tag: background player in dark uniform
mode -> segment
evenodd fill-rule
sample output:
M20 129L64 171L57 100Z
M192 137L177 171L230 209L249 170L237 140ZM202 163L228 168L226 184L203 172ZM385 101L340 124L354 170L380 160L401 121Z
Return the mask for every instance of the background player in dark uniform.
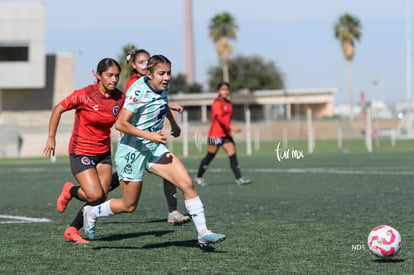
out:
M230 165L236 179L236 183L240 185L251 183L251 179L246 179L242 177L236 154L236 148L234 140L233 140L231 131L240 132L240 128L231 124L232 110L232 104L229 98L230 92L230 83L223 82L218 84L217 89L218 96L214 101L211 107L212 119L210 128L208 134L208 141L207 154L201 162L195 179L198 185L207 185L202 177L207 169L209 164L214 158L220 147L223 147L230 161Z

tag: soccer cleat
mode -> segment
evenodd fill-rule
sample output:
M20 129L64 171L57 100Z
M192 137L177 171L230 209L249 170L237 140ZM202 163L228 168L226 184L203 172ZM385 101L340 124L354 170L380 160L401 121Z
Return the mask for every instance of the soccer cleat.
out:
M64 233L64 238L67 242L84 243L89 243L89 241L82 238L81 233L80 235L80 230L72 226L66 229Z
M198 185L202 186L206 186L207 184L204 180L204 179L200 177L199 179L199 177L195 177L195 180Z
M84 231L90 240L94 240L95 238L95 231L97 219L95 215L92 212L93 207L88 205L85 205L83 209L83 221Z
M168 214L168 217L167 222L170 224L181 224L186 223L190 221L190 217L186 215L184 215L178 211L176 209Z
M70 193L71 188L75 185L74 184L70 182L66 182L64 185L62 190L58 198L56 203L57 211L61 213L64 212L67 206L72 198L72 196Z
M198 238L198 243L200 246L201 247L205 247L211 244L218 243L219 243L225 240L226 238L227 237L223 234L213 233L212 231L208 230L206 230L204 235L203 236Z
M235 179L236 184L240 185L244 185L249 184L253 181L250 179L241 178L236 180Z

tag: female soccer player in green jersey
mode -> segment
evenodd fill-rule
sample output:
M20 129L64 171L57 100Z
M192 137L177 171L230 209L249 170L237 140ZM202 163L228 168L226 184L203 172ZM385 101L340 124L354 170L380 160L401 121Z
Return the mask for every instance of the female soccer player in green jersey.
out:
M171 78L171 62L165 57L161 55L155 55L149 59L147 67L147 76L142 77L131 86L127 93L124 105L115 127L124 134L119 141L115 159L118 174L120 178L120 183L122 198L110 200L96 206L84 206L84 229L90 240L94 238L97 218L123 213L130 213L136 209L142 188L145 169L169 181L182 191L187 211L191 216L198 234L198 243L203 246L224 241L226 235L214 233L207 228L203 205L184 165L166 146L166 138L162 131L164 119L168 109L168 103L167 94Z

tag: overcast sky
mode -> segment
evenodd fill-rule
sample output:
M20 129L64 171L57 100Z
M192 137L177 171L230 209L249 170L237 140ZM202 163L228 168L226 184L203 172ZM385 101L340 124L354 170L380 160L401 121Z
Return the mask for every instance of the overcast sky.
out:
M208 25L212 16L227 10L235 19L238 26L237 40L232 42L234 49L233 55L258 55L275 63L284 74L287 89L327 88L339 88L335 103L347 103L348 97L347 67L343 57L339 42L334 39L333 27L340 16L347 12L360 19L362 26L362 41L356 44L356 54L353 64L353 81L354 99L358 100L360 92L365 91L368 100L384 100L388 102L401 102L407 98L406 81L406 64L407 56L406 37L407 1L403 0L260 0L249 1L216 0L193 0L193 14L195 49L196 81L205 85L208 66L217 66L217 59L214 46L208 35ZM118 57L123 46L128 43L147 49L152 54L164 54L173 62L173 74L184 73L183 10L183 0L167 0L149 1L127 0L118 1L100 0L73 0L69 1L51 0L44 0L46 7L46 53L56 53L71 52L75 55L76 87L80 88L93 82L92 71L102 57ZM372 84L374 79L380 80L377 85Z

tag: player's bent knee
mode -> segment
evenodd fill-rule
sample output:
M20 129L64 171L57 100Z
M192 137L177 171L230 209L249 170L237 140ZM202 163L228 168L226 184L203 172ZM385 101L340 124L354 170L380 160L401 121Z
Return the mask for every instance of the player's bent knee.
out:
M102 193L104 194L95 194L87 195L85 199L85 203L86 202L91 205L97 205L101 203L105 202L106 198L107 198L106 194Z

